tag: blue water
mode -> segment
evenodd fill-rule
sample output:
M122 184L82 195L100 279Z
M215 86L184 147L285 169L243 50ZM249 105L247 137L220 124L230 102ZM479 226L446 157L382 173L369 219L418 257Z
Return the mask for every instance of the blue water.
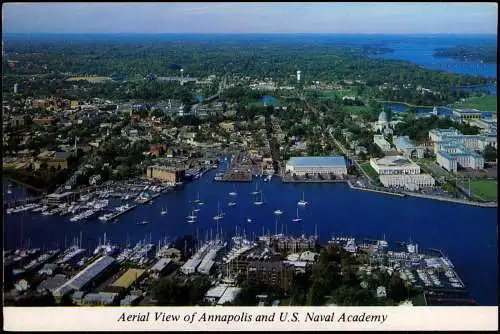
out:
M394 52L370 56L376 58L402 60L406 60L428 69L445 71L458 74L497 78L497 64L483 64L478 61L473 61L465 62L443 57L434 57L433 53L436 48L441 48L452 47L462 44L469 44L478 45L484 43L496 44L496 36L492 36L488 38L477 38L462 36L443 36L439 37L429 37L413 38L406 40L388 41L386 45L394 50Z
M260 207L254 206L251 192L255 190L255 183L221 183L213 181L215 170L180 189L155 199L153 204L140 206L121 217L118 223L101 223L96 218L92 221L72 223L67 218L56 216L45 216L26 213L5 215L4 240L6 248L19 247L21 240L21 224L23 228L23 240L30 239L33 246L46 247L64 246L65 237L70 240L82 231L84 246L93 249L104 232L114 242L124 244L128 236L131 243L152 235L152 241L187 234L203 236L211 229L215 235L216 225L212 218L217 212L217 203L226 214L220 226L226 236L232 236L237 226L249 235L269 232L274 233L276 228L276 219L273 215L274 210L279 209L285 211L278 221L278 232L284 231L295 235L314 233L316 224L321 241L326 241L333 235L350 235L362 238L381 238L384 233L389 243L412 240L419 243L421 248L439 248L449 255L473 296L483 305L497 305L498 272L497 257L497 210L415 198L402 198L361 191L352 190L343 184L283 184L277 177L270 183L265 183L259 178L259 186L263 191L266 204ZM195 199L198 192L205 205L201 206L197 223L192 225L185 223L185 217L190 214L192 207L189 201ZM304 220L298 224L290 222L296 213L297 203L303 193L310 204L298 212ZM227 207L228 193L234 190L235 185L237 194L237 207ZM161 216L160 212L164 207L168 207L168 216ZM141 220L151 221L150 225L136 225ZM253 219L253 223L245 222L248 217ZM20 190L15 190L13 196Z
M392 112L401 113L406 113L409 108L407 104L401 103L385 103L384 106L390 108ZM453 110L447 107L438 107L438 116L452 116ZM421 115L433 113L433 107L416 107L416 112ZM490 112L486 111L481 113L483 118L492 118L497 112Z

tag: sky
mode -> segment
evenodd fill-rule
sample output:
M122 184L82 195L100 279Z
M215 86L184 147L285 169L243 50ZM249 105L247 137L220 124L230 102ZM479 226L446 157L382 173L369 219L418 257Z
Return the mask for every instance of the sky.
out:
M498 21L498 5L492 2L486 3L332 3L173 3L4 3L2 10L2 29L4 33L198 33L308 33L425 34L496 34Z

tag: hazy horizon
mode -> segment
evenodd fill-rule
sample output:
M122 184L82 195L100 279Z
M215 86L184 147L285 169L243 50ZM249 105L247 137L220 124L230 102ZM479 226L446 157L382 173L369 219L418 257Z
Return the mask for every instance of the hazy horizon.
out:
M375 35L386 34L409 35L439 35L443 34L460 35L496 35L498 22L498 5L494 3L250 3L240 3L51 3L3 3L3 34L60 34L64 33L71 34L362 34Z

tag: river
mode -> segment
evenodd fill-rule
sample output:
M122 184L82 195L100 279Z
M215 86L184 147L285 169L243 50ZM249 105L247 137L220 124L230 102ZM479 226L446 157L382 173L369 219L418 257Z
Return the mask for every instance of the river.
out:
M363 238L382 238L383 234L390 243L411 240L418 243L421 248L439 248L450 257L471 293L481 305L497 305L498 272L497 255L497 210L410 197L402 198L355 190L342 183L332 184L283 184L276 176L270 184L258 179L258 187L263 190L265 204L260 207L254 206L252 194L257 183L223 183L212 181L216 171L211 171L201 178L186 185L184 189L179 189L155 199L152 205L143 205L122 216L117 223L102 223L96 218L87 222L72 223L64 217L24 213L4 215L4 244L7 249L19 247L22 239L30 242L33 247L61 247L82 232L83 245L92 250L105 232L112 242L123 244L128 240L133 243L151 235L153 242L168 236L172 238L185 234L198 234L200 238L211 232L216 233L216 224L212 218L217 212L218 203L226 214L220 225L224 234L229 237L233 235L237 226L249 236L269 232L274 233L276 229L296 235L303 234L313 234L316 226L321 241L325 242L333 235L347 235ZM186 223L185 217L190 214L192 207L189 201L195 199L198 193L205 202L198 214L198 222L191 225ZM303 194L310 204L298 212L303 219L302 223L292 223L291 219L296 215L297 202ZM235 190L238 194L236 198L237 206L228 208L228 193ZM277 222L273 213L277 208L285 211ZM136 225L141 220L151 221L149 225ZM164 207L169 213L164 217L159 213ZM15 187L12 196L22 191ZM253 222L248 224L247 218L251 218Z

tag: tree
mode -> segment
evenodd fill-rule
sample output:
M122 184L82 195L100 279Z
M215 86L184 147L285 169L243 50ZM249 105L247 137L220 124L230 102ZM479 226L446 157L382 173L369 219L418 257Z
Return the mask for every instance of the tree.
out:
M497 159L497 149L495 148L490 144L488 144L485 148L483 154L485 161L496 161Z

